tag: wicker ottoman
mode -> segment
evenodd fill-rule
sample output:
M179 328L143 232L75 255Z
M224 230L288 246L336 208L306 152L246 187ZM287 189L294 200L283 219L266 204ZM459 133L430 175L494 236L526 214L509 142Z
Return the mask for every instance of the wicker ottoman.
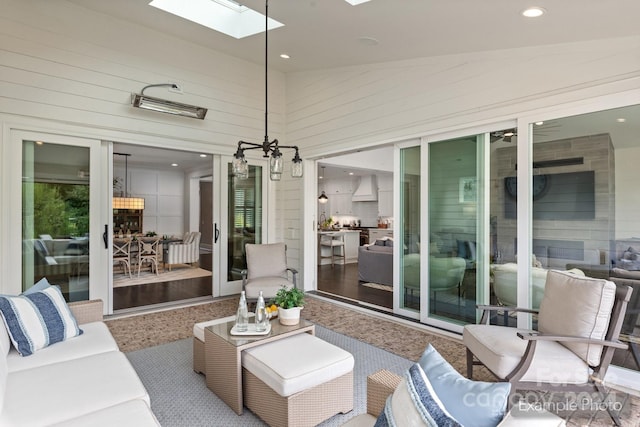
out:
M242 351L244 405L272 427L289 426L314 426L338 413L345 413L353 410L353 375L354 359L350 353L309 334L300 334L274 342Z

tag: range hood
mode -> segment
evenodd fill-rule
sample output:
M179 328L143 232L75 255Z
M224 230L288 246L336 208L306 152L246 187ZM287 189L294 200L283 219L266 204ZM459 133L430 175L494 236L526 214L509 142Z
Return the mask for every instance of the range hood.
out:
M367 176L362 176L358 187L352 196L352 201L356 202L371 201L378 201L378 192L376 180L376 175L369 175Z

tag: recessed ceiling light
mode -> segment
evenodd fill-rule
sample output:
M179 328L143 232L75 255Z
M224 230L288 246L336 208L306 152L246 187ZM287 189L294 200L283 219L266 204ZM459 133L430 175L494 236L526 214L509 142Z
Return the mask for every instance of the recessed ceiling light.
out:
M172 167L176 167L179 165L176 163L172 163L171 165Z
M539 122L535 122L535 125L539 126L544 124L544 122L542 121L537 121Z
M347 173L351 176L355 174L352 172Z
M280 55L280 58L285 59L290 59L290 56L287 54L284 53Z
M208 156L205 154L200 154L201 159L202 158L206 158Z
M546 12L545 9L538 7L530 7L521 12L524 17L533 18L539 17L541 16Z
M618 118L615 120L619 123L623 123L627 120L624 118Z
M368 2L369 0L345 0L345 1L353 6Z

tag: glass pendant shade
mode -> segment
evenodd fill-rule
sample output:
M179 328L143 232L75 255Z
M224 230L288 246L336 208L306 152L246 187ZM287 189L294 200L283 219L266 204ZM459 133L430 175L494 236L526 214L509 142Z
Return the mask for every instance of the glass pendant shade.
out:
M270 158L270 172L273 174L279 174L281 175L283 171L283 160L281 155L279 151L274 151Z
M248 163L244 157L240 158L235 157L232 162L232 166L233 172L236 177L240 179L248 179Z
M294 178L301 178L303 175L303 170L302 161L297 162L293 161L291 171L291 176Z
M325 191L322 191L321 195L318 198L319 203L324 204L326 204L328 202L328 198L325 193Z
M281 179L282 173L270 172L270 179L273 181L280 181Z
M296 149L294 158L292 159L292 163L291 176L294 178L301 178L303 175L303 170L302 159L300 158L298 150Z

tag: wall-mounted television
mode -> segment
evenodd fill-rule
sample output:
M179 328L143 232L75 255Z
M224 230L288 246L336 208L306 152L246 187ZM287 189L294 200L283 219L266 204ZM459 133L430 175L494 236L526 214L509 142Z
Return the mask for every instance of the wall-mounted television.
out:
M540 175L534 175L533 184L533 220L588 220L595 219L595 174L593 170L583 172L576 172ZM512 219L517 218L517 177L504 177L505 200L504 207L505 218Z

